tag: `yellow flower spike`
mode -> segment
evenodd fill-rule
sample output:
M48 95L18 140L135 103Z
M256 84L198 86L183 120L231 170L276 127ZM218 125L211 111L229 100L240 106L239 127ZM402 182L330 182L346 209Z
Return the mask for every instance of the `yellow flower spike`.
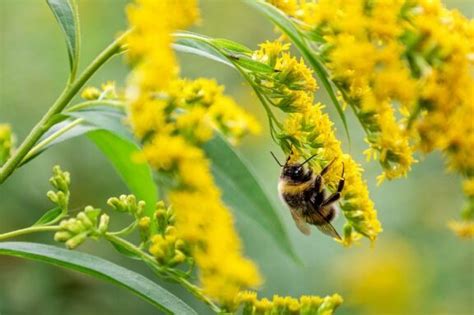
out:
M464 175L474 173L474 137L467 136L474 133L474 126L471 121L474 114L474 79L472 75L474 48L474 24L457 11L445 8L439 0L389 1L376 1L367 6L367 1L322 0L315 2L309 1L284 1L268 0L274 5L293 18L299 20L297 24L305 30L318 30L321 40L313 44L322 48L321 56L334 81L344 92L345 100L357 108L358 115L367 132L370 149L366 151L368 158L379 158L384 170L377 182L405 176L415 161L412 156L415 149L424 152L439 150L444 153L449 169Z
M130 26L134 28L134 32L127 37L128 52L129 58L135 62L138 62L132 75L131 81L137 84L140 88L145 90L166 88L172 79L176 77L178 73L178 66L173 52L171 46L171 36L172 32L178 29L187 27L196 21L199 16L196 0L184 0L180 1L166 0L161 1L147 0L137 0L127 7L127 15ZM155 17L162 14L162 12L169 12L162 18L158 19Z
M364 235L371 240L375 240L377 236L381 231L381 225L377 218L376 210L369 196L367 185L362 178L361 167L348 155L342 153L340 142L336 138L333 132L332 124L327 115L322 113L320 105L307 104L307 106L302 113L289 114L284 129L282 137L292 137L294 145L294 154L307 157L317 153L317 157L312 161L312 165L315 172L319 172L330 162L335 159L334 165L324 177L326 185L331 189L335 189L340 179L343 163L344 167L345 188L342 193L341 208L348 222L354 229L356 233L351 233L343 240L343 244L349 245L360 238L357 233ZM312 126L310 129L305 126ZM305 146L297 144L305 144Z

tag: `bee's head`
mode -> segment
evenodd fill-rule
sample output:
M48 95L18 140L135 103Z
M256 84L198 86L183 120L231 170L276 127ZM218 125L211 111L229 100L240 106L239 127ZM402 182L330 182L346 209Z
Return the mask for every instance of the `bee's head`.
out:
M309 158L302 163L296 163L290 162L291 155L288 157L284 165L279 162L275 155L271 153L275 159L278 164L282 167L281 178L295 183L304 182L310 179L312 175L312 170L304 167L305 164L315 157L315 154Z

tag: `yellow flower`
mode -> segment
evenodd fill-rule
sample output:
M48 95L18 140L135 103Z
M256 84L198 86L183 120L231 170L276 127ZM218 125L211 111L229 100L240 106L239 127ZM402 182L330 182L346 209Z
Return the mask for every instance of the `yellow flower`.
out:
M472 221L450 221L448 224L449 228L460 237L466 239L474 239L474 221L470 220Z
M11 154L12 149L14 140L10 125L8 124L0 124L0 166L2 166L10 156Z
M128 54L132 62L136 64L130 81L146 90L153 89L163 89L178 75L179 69L176 59L171 47L171 40L172 32L178 29L188 27L197 20L199 15L196 0L183 0L179 1L167 0L158 1L152 0L136 0L135 3L129 5L127 9L127 15L130 26L134 28L132 34L127 37L126 42L128 49Z

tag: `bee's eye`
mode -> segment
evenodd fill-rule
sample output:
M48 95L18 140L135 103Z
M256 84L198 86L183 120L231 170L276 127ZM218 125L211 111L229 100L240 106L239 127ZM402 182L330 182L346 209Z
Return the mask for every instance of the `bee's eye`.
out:
M297 167L299 168L295 169L295 174L297 175L301 175L302 173L302 168L301 167Z

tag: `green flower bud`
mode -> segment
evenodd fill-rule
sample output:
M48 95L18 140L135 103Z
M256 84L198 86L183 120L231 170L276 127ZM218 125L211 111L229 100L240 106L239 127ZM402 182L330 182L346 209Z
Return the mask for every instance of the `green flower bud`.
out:
M60 242L65 242L71 238L72 238L73 235L70 232L66 231L57 231L54 236L54 240Z
M85 233L81 233L69 239L65 244L68 249L73 249L77 247L83 243L86 239L87 238L87 234Z
M47 192L47 196L50 201L56 204L58 203L58 198L56 193L55 192L50 190L50 191Z
M62 171L59 166L53 166L53 176L49 179L50 184L58 191L48 191L47 194L48 199L59 207L65 210L68 208L70 191L69 193L70 179L70 175L68 172Z
M101 234L103 234L108 231L108 226L110 219L109 215L103 214L102 215L100 218L100 219L97 231Z
M66 247L70 249L75 248L84 242L89 237L96 239L103 235L107 231L109 222L109 216L105 214L99 215L101 214L101 210L88 205L82 212L78 213L76 217L61 221L59 224L60 230L55 233L54 240L61 242L65 242Z
M127 212L137 218L141 217L145 206L146 205L144 201L137 202L137 198L133 195L122 195L118 197L109 198L107 202L108 205L115 210L121 212Z

